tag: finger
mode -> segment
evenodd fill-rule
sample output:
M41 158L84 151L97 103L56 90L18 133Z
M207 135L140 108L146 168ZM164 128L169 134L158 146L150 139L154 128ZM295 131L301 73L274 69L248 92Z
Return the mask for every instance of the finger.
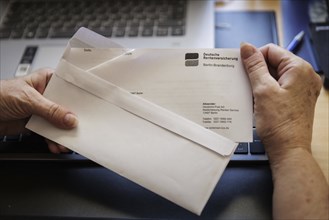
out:
M60 150L55 142L51 141L47 139L45 139L46 142L48 146L48 148L50 151L51 152L55 154L59 154L60 152Z
M68 129L76 127L78 123L78 120L76 116L71 112L67 109L62 106L55 103L49 100L44 97L39 93L35 91L31 100L32 110L31 108L32 113L40 116L44 118L56 126L60 128Z
M276 68L278 67L283 60L288 60L295 55L289 51L277 45L273 44L268 44L260 48L260 50L265 58L269 63L271 65Z
M71 151L67 148L48 139L45 139L45 140L48 145L49 150L53 153L57 154L62 153L67 153Z
M58 149L59 147L60 152L65 153L67 153L71 151L72 150L70 150L64 146L60 145L61 144L57 144Z
M265 46L260 49L267 61L269 65L276 69L276 77L279 83L282 88L287 88L295 83L295 82L304 80L304 77L308 77L313 76L308 80L310 80L317 76L312 67L308 62L290 52L283 48L273 44L270 44Z
M260 50L257 49L257 48L250 44L246 43L242 43L240 47L241 57L246 71L249 77L253 91L259 87L262 86L273 85L277 85L277 83L274 78L273 78L269 72L269 70L263 55Z
M30 78L26 80L28 83L40 93L43 94L46 87L51 77L52 77L53 71L52 69L44 68L36 71L35 74L29 74Z
M280 78L285 71L286 73L286 69L292 64L296 63L296 66L298 66L300 62L299 58L289 51L277 45L273 44L269 44L260 48L260 50L265 58L267 62L272 68L277 70L276 73L276 78Z

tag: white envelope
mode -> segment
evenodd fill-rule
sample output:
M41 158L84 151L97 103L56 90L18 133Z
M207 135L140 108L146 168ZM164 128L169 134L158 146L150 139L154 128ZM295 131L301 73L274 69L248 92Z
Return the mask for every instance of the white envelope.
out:
M59 64L45 91L44 96L51 100L66 107L74 112L80 120L77 128L72 130L60 130L38 116L33 116L27 124L27 128L84 156L179 205L195 213L200 215L214 188L228 163L237 143L171 111L115 85L111 82L101 78L90 71L97 66L110 60L115 60L127 53L129 49L124 48L112 50L116 53L104 53L87 62L72 59L71 52L76 48L86 48L103 47L119 48L120 46L82 27L71 40ZM70 61L66 60L69 55Z

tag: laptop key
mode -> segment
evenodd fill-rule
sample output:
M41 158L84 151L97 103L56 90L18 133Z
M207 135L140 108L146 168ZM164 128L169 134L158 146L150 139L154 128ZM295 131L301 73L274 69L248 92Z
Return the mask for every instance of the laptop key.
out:
M3 28L5 29L0 29L0 39L9 38L11 33L10 29L9 28L7 29Z
M153 27L154 25L154 21L150 20L146 20L143 22L143 26L146 27Z
M263 142L257 141L253 141L255 142L250 143L250 153L253 154L265 154L265 149L262 143Z
M14 29L11 34L11 38L13 38L17 39L18 38L22 38L24 31L25 30L19 29Z
M97 33L106 37L111 37L112 33L112 29L110 28L105 28L102 27L98 28L92 28L90 29Z
M175 26L177 27L172 27L172 35L175 36L180 36L184 35L184 28L181 26Z
M132 29L131 27L128 33L128 36L131 37L137 37L139 32L138 27L137 28L133 27Z
M34 30L27 30L25 34L25 38L34 38L35 34L36 34L36 31Z
M153 27L145 27L142 32L142 36L152 36L153 34Z
M5 136L2 138L2 142L14 142L21 141L22 137L22 135L15 135L11 136Z
M114 33L114 36L117 37L124 37L125 33L125 28L117 28Z
M239 144L236 149L234 153L235 154L248 154L248 143L239 143Z
M132 20L129 24L130 27L137 27L138 28L140 24L141 23L137 20Z
M170 21L161 19L161 20L158 21L158 26L162 27L166 27L170 26Z
M47 38L48 34L48 28L39 28L36 35L37 38Z
M75 29L66 30L62 29L53 28L51 33L50 34L50 38L69 38L73 36L76 31Z
M157 36L167 36L168 34L168 28L164 27L159 27L157 30Z
M120 20L121 21L117 21L115 24L116 27L122 28L126 27L127 23L128 22L124 21Z

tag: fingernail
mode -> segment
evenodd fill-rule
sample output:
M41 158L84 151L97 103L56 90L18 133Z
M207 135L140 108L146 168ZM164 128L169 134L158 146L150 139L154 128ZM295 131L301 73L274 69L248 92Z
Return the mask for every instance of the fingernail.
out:
M64 118L64 124L69 127L76 127L78 125L78 121L77 117L73 114L71 113L67 113Z
M241 57L244 59L246 59L253 55L256 51L256 48L250 44L242 42L240 45L241 51Z

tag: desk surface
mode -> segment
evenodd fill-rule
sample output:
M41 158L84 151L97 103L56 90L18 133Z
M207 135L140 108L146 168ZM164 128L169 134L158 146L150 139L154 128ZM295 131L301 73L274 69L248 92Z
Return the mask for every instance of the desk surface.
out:
M313 155L321 168L328 182L329 182L329 133L328 129L329 125L329 91L322 88L316 107L315 114L313 130L313 134L312 149ZM246 10L274 10L276 14L277 24L278 29L279 41L281 46L285 45L289 42L284 42L283 23L282 19L281 2L276 0L258 1L236 1L228 1L221 3L217 3L217 10L219 11Z
M270 219L272 214L272 178L268 165L228 167L217 185L200 217L149 191L105 168L88 164L56 163L38 163L0 162L0 220L5 216L20 216L24 218L35 219L32 217L39 216L41 220L48 216L70 219L79 219L83 218L94 219L114 218L135 219L223 219Z

